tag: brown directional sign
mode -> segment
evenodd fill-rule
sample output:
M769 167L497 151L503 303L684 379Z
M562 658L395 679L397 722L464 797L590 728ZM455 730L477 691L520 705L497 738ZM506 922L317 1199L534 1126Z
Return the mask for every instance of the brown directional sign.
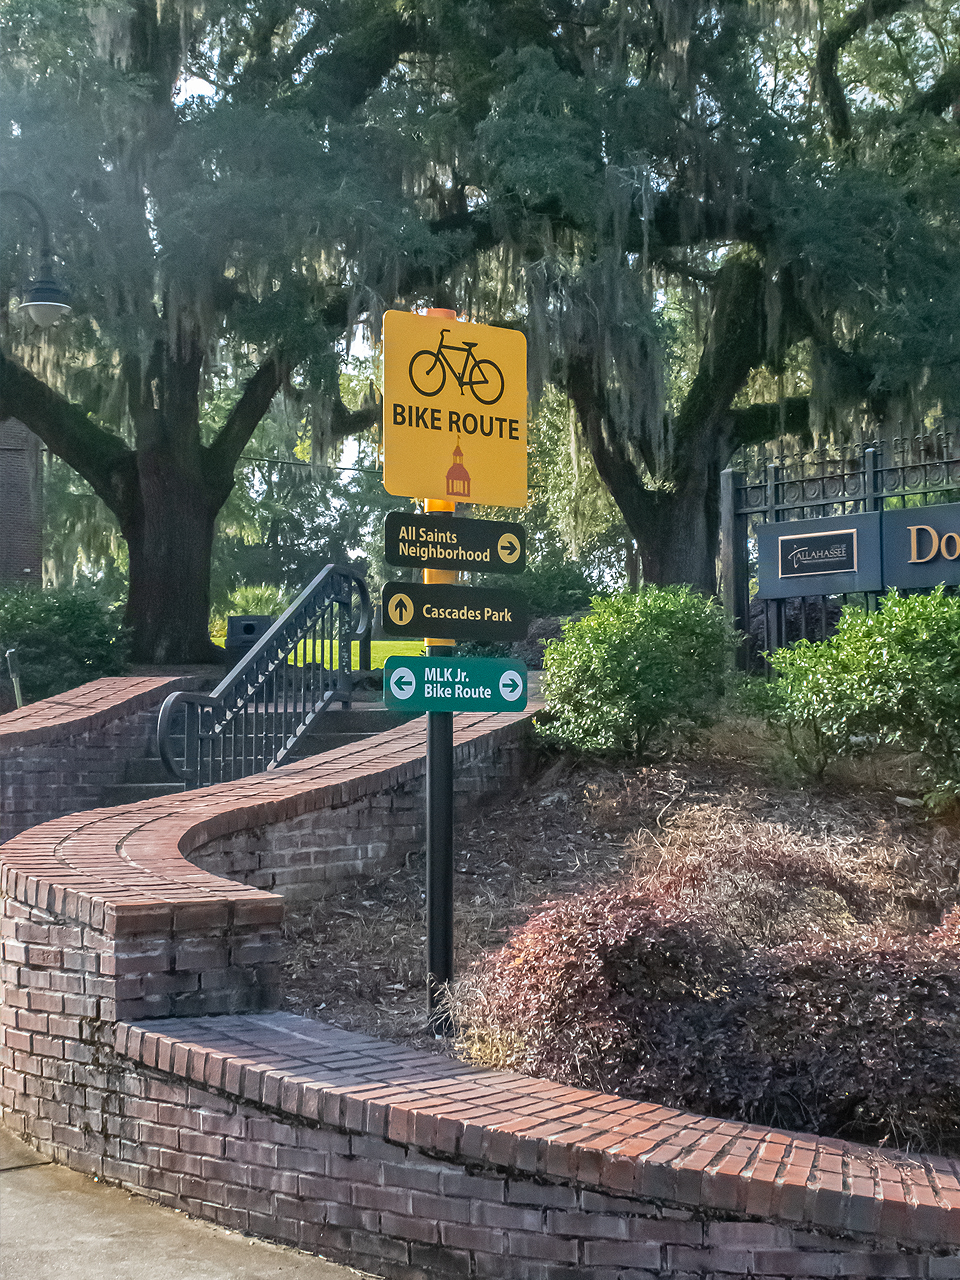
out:
M525 638L529 626L526 599L516 591L487 589L441 584L420 584L395 582L386 584L382 594L382 625L385 633L394 637L413 638L429 636L439 632L455 640L505 641Z
M525 531L522 525L509 522L458 518L447 515L413 515L409 513L391 512L386 516L384 529L386 559L389 564L400 567L426 567L508 574L521 572L525 567Z

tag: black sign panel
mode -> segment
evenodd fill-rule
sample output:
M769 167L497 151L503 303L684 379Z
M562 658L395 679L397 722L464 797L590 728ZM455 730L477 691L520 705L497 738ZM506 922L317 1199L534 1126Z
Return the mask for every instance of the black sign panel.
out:
M473 639L495 641L515 640L526 637L529 622L525 597L518 592L507 590L494 590L443 584L394 583L387 583L382 592L382 626L385 633L393 637L412 638L436 636L458 640Z
M919 507L909 507L883 512L884 577L886 586L911 589L931 588L941 583L948 585L960 585L960 503L948 503Z
M525 567L525 529L517 523L468 519L435 514L419 515L391 511L386 517L384 526L386 559L389 564L400 567L423 567L508 574L521 572Z
M857 568L857 528L797 535L780 535L778 539L779 551L779 575L780 579L843 572L855 572Z
M767 523L757 530L758 554L758 598L769 599L882 590L880 539L880 513L869 513L812 520Z

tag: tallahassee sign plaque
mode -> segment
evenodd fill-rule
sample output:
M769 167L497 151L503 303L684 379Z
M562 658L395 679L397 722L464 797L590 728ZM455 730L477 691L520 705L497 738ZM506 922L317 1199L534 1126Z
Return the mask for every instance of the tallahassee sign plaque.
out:
M845 516L811 520L767 523L758 528L758 597L764 599L838 594L882 590L879 512L869 512Z
M779 578L784 578L847 572L855 572L857 568L857 528L848 528L840 530L812 533L804 535L787 534L779 536Z

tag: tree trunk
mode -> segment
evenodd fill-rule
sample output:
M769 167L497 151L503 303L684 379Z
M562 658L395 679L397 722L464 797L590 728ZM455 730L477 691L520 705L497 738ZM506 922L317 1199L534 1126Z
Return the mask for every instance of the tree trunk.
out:
M77 469L116 516L129 551L129 590L126 612L133 661L154 664L206 663L222 660L222 651L210 641L208 632L210 563L216 516L231 490L236 462L279 387L285 367L278 356L267 357L251 378L211 446L201 446L199 419L200 353L185 342L155 352L146 378L132 360L124 368L138 448L134 449L19 365L0 354L1 411L20 418L56 454Z
M621 422L606 394L606 383L601 360L585 349L567 361L567 389L576 409L579 423L600 475L620 509L639 550L645 582L660 585L687 584L706 594L715 594L719 532L719 476L738 445L737 418L730 408L752 369L763 362L766 354L762 272L755 262L730 257L718 272L709 334L695 376L682 406L667 429L669 446L656 474L649 474L659 450L648 446L662 424Z
M714 484L709 475L716 469L710 467L692 477L693 481L674 491L655 491L648 494L650 513L635 530L645 583L664 585L686 583L705 594L715 594L717 587L716 573L719 517Z
M131 635L131 659L136 662L159 664L204 663L223 661L223 652L210 641L208 627L210 597L209 574L216 515L221 503L212 498L209 485L189 475L175 458L140 453L137 460L141 486L136 517L122 529L129 550L129 587L125 619Z
M648 487L623 435L610 429L604 393L588 360L573 360L568 367L568 391L576 408L580 426L602 479L620 509L639 552L644 582L665 585L686 583L707 594L715 593L719 513L718 498L719 474L728 457L729 443L725 432L704 430L691 452L691 461L672 486Z

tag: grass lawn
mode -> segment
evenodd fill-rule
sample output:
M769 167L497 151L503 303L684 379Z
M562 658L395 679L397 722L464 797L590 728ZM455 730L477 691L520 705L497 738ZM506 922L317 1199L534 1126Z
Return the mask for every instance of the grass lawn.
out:
M371 643L371 669L382 668L388 656L418 656L424 654L424 645L422 640L385 640ZM353 644L352 665L355 670L359 663L359 642ZM298 650L297 659L298 665L303 662L305 646L301 645ZM222 648L224 644L224 636L211 636L213 642ZM334 645L334 663L337 658L337 647Z
M423 641L419 640L406 641L398 640L386 640L371 643L371 668L383 668L387 656L422 656L425 651ZM354 659L357 660L358 645L354 645Z

